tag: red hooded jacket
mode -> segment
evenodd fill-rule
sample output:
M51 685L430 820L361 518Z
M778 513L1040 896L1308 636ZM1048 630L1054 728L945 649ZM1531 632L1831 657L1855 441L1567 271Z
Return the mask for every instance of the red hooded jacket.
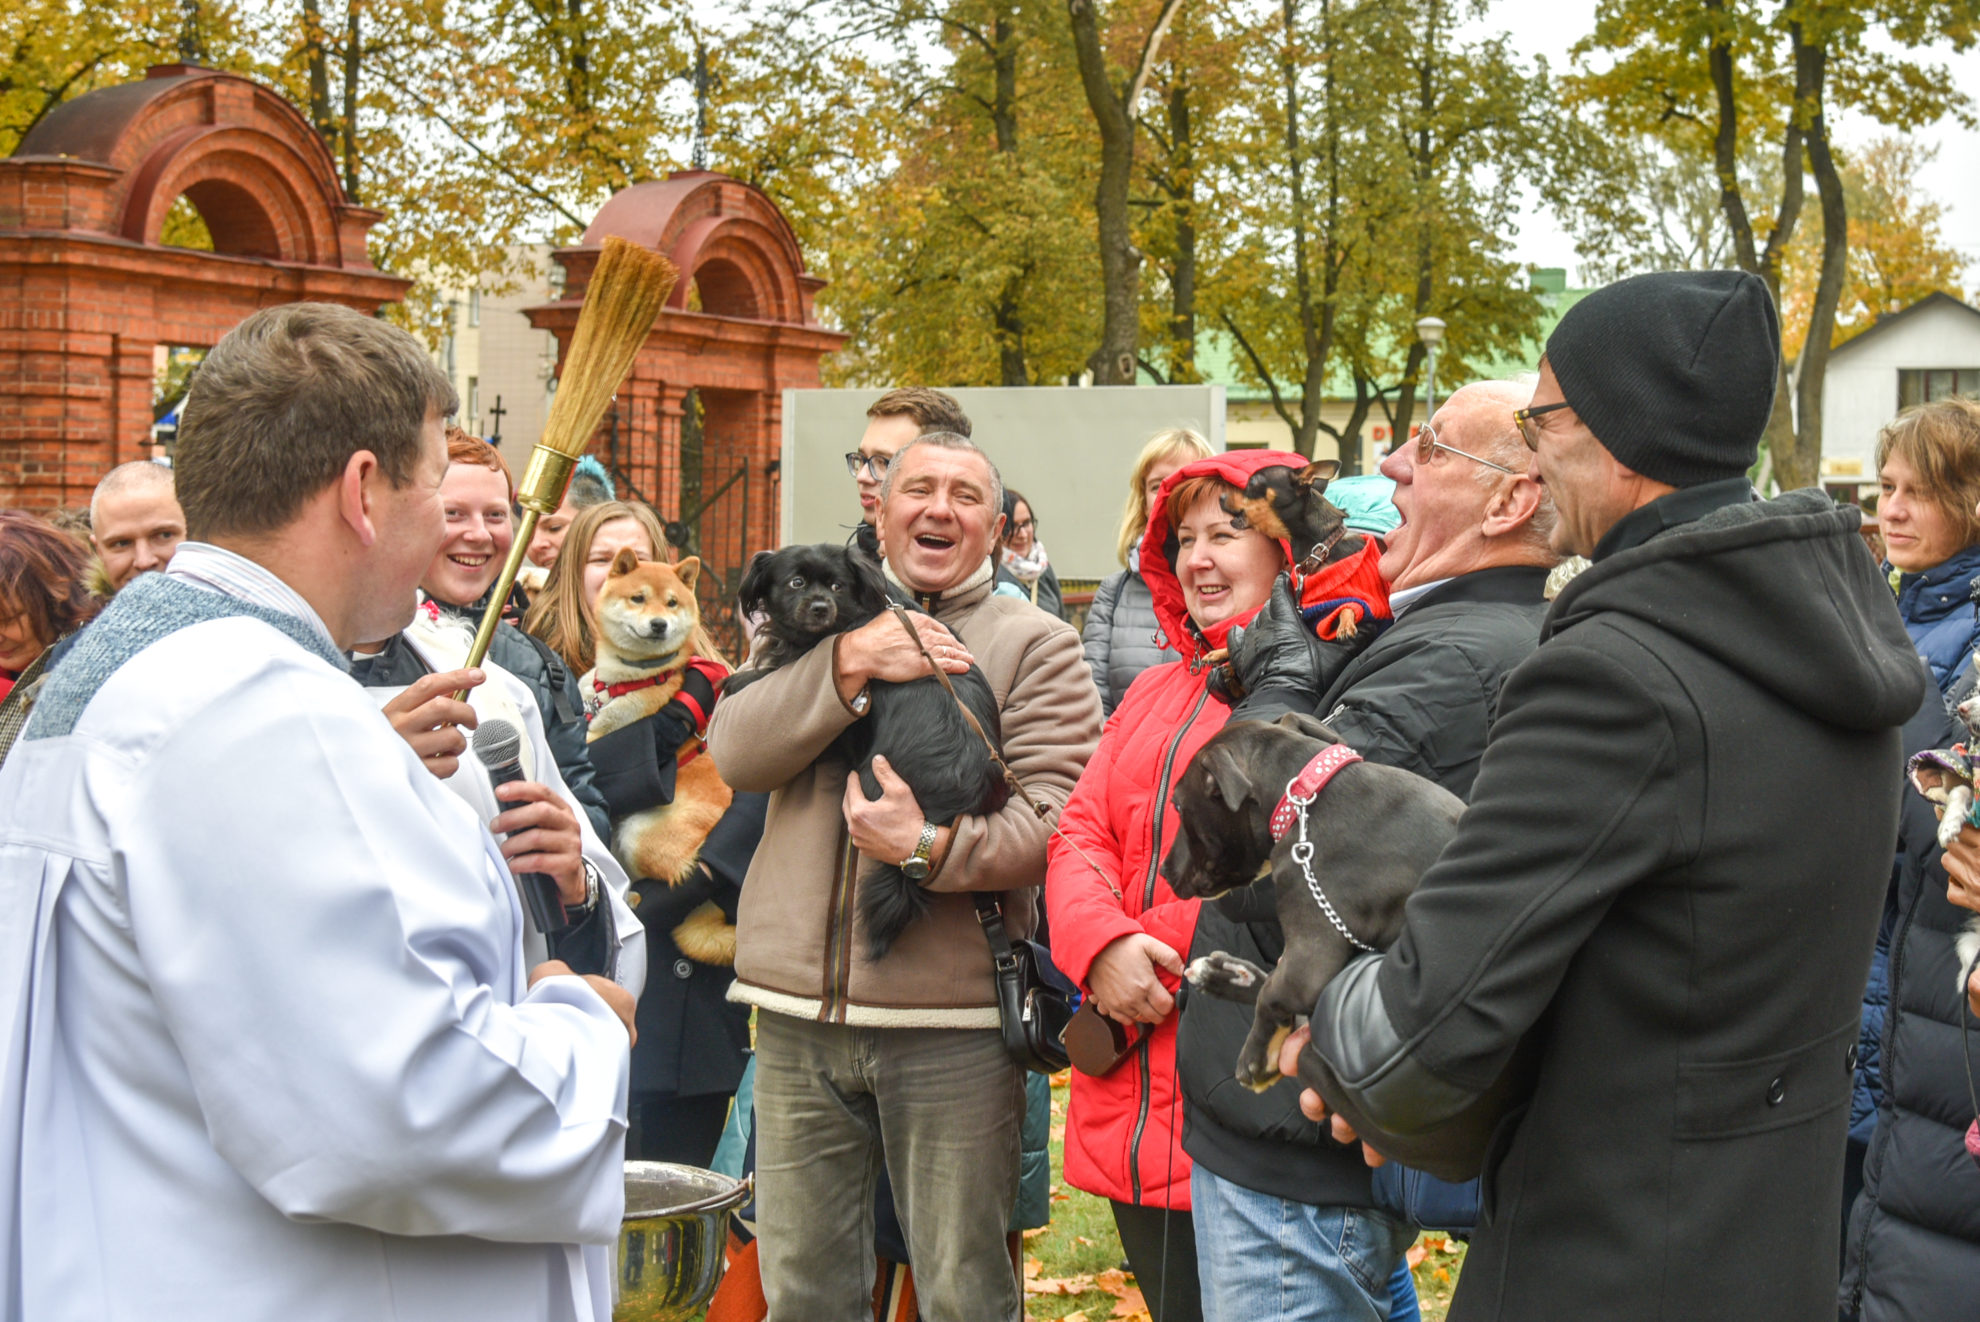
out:
M1186 958L1201 901L1177 899L1157 870L1177 828L1169 794L1193 756L1228 720L1232 709L1207 689L1208 670L1194 668L1205 653L1223 647L1232 626L1250 619L1257 607L1199 632L1187 618L1175 569L1167 504L1172 488L1195 477L1213 474L1241 488L1256 470L1277 465L1305 466L1302 458L1285 452L1243 449L1194 462L1169 477L1152 509L1139 560L1164 634L1185 659L1146 670L1126 692L1062 814L1061 829L1080 849L1055 836L1050 843L1046 893L1054 961L1084 989L1094 959L1110 942L1137 932L1151 933ZM1126 1203L1187 1210L1190 1162L1179 1146L1181 1114L1174 1059L1176 1017L1172 1014L1103 1079L1073 1072L1065 1144L1065 1179L1076 1188ZM1374 568L1380 552L1371 540L1360 552L1309 577L1302 586L1302 602L1324 606L1324 633L1346 608L1380 621L1390 617L1386 589Z

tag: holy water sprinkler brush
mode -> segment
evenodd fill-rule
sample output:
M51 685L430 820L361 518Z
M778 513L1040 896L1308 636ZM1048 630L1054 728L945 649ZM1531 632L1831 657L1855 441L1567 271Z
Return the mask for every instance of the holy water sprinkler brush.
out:
M539 518L559 509L575 468L678 279L678 270L666 257L615 235L608 238L586 289L584 302L540 443L535 446L519 481L516 499L524 512L502 571L497 579L465 664L470 669L482 663Z

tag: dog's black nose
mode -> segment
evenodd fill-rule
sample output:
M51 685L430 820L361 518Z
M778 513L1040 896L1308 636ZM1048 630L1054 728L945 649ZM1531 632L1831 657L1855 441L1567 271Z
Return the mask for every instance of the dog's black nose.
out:
M831 598L812 598L805 603L804 610L807 621L816 626L822 626L831 623L835 614L835 607Z

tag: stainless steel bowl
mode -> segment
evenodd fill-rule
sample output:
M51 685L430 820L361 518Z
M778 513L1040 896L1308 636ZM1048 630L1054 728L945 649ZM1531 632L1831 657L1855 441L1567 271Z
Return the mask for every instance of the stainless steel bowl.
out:
M704 1307L712 1295L724 1269L728 1215L748 1201L752 1184L699 1168L667 1163L627 1161L625 1165L626 1204L619 1245L615 1322L684 1322Z

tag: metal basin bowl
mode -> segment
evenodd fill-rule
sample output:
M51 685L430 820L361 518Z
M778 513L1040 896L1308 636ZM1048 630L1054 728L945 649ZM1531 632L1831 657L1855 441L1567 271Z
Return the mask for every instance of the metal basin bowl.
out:
M619 1244L615 1322L685 1322L704 1307L712 1295L724 1269L728 1215L750 1199L751 1184L703 1169L668 1163L629 1161L625 1163L626 1204Z

